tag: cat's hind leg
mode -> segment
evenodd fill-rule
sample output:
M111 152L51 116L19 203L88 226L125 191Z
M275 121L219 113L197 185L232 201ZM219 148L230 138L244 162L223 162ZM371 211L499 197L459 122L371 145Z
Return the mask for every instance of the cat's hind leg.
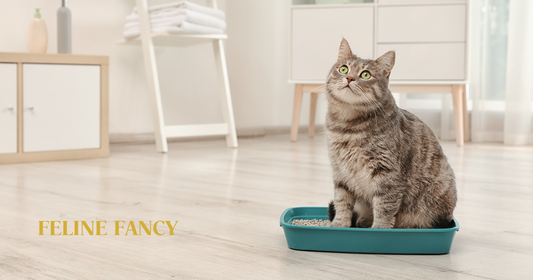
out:
M334 202L333 200L329 203L328 210L328 215L329 221L333 221L335 217L336 213ZM351 223L350 227L356 227L356 225L358 218L358 214L357 214L354 209L352 216Z
M354 225L355 227L364 228L369 228L372 226L373 220L372 206L366 201L360 198L357 198L355 204L354 208L354 212L357 213L358 219L357 219L355 224Z

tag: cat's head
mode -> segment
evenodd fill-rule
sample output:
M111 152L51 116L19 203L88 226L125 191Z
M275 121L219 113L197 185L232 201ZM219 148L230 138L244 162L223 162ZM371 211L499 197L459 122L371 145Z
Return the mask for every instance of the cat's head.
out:
M333 99L339 102L356 105L370 105L374 102L379 102L385 95L390 94L388 90L388 85L389 77L395 62L395 51L390 51L375 60L365 59L360 58L353 54L347 41L343 38L340 45L337 63L333 66L327 78L326 87L328 94L332 95Z

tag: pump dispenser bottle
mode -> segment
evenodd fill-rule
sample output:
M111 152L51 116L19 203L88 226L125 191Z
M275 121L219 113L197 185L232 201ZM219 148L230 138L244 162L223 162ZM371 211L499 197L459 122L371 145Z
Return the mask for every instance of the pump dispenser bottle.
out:
M58 43L58 53L71 54L71 13L67 6L67 0L62 0L62 6L58 9L57 13Z
M41 18L41 15L39 9L36 9L34 17L30 24L28 35L28 49L30 53L46 53L48 43L47 38L47 30L46 26L44 22Z

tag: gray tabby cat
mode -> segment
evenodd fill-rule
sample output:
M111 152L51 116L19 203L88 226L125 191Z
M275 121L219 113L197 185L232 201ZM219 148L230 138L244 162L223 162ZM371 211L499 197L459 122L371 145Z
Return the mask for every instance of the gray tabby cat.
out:
M427 125L410 112L397 107L394 99L388 87L389 77L395 61L395 53L391 50L375 60L363 59L353 55L348 42L343 38L340 47L338 61L332 68L328 76L326 86L328 109L326 121L326 136L333 173L335 196L330 205L330 218L333 227L412 228L437 228L450 226L457 198L454 174L435 136Z

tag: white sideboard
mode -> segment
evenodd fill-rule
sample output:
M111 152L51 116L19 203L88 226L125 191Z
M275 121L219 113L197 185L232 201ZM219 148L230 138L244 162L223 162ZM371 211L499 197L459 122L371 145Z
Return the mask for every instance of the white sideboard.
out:
M390 77L390 87L393 92L418 93L453 93L457 143L460 145L469 140L468 117L466 109L466 94L465 87L468 77L468 0L376 0L370 3L318 5L312 0L293 0L290 9L289 82L295 84L295 91L291 140L296 142L298 129L300 108L303 92L311 92L310 137L313 132L316 103L319 85L324 84L328 73L337 60L339 44L343 37L347 39L354 54L360 57L374 59L391 50L396 51L396 62Z
M8 163L104 157L109 155L108 129L108 58L99 56L53 55L0 53L0 128L3 132L0 136L0 163Z
M11 153L17 153L17 68L16 64L10 64L0 63L0 103L2 106L0 109L0 127L2 131L0 134L0 154Z
M331 67L336 61L341 37L346 38L355 54L363 58L376 58L390 50L396 50L396 63L391 76L391 83L434 82L444 82L465 83L467 70L467 1L405 0L377 0L373 3L330 5L304 4L291 6L289 82L294 83L320 84L324 82ZM312 1L293 1L297 3L314 2Z

